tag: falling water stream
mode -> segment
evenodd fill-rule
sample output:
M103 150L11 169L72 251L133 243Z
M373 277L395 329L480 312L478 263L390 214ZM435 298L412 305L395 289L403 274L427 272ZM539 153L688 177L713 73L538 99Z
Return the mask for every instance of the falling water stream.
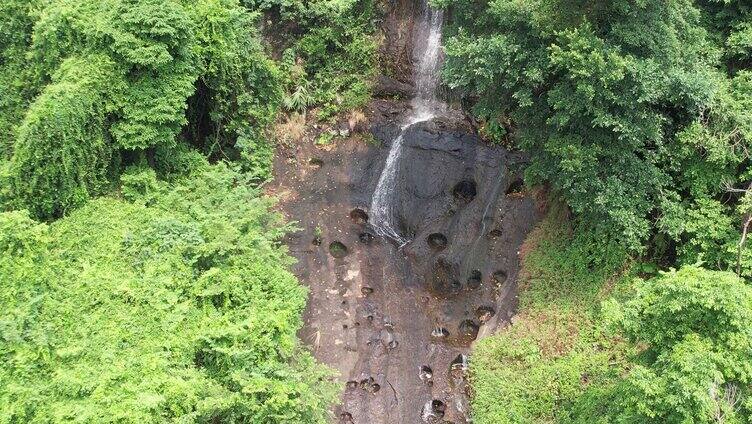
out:
M372 198L370 210L372 215L371 221L379 235L394 240L400 246L405 245L409 240L402 235L397 227L394 206L394 193L397 181L400 159L402 152L405 133L413 125L420 122L431 120L446 109L446 105L437 98L436 91L438 85L441 54L441 37L443 21L443 11L435 9L426 4L414 45L417 63L414 73L415 87L415 94L411 102L412 110L405 120L397 137L393 142Z

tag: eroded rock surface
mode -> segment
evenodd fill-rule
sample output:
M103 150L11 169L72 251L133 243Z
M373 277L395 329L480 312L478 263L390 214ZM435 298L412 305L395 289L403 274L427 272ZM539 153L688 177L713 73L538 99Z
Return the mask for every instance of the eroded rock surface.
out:
M378 236L368 221L370 201L391 143L400 129L398 117L406 111L405 103L374 102L369 111L371 133L338 140L331 147L317 148L309 136L278 152L275 167L276 179L268 190L280 198L279 208L303 229L287 238L292 253L299 261L294 271L311 290L302 337L318 359L341 372L342 402L335 412L334 422L401 424L433 422L466 423L468 403L464 378L472 342L507 323L515 309L518 247L539 217L534 200L516 187L525 157L482 142L463 121L418 123L406 131L395 193L395 214L401 234L411 241L401 249Z

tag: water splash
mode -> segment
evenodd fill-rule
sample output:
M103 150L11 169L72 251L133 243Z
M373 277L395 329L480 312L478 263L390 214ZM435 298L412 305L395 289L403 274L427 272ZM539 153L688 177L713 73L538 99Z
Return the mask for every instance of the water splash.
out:
M441 37L443 22L443 11L431 8L426 2L416 36L413 48L417 55L417 65L414 73L415 85L415 95L411 101L412 111L406 118L399 134L392 143L386 162L379 179L371 201L371 222L379 235L393 240L401 247L410 241L400 234L396 226L396 212L394 202L394 193L396 186L405 133L412 126L418 123L430 120L446 109L446 105L437 99L436 90L438 86L441 55Z

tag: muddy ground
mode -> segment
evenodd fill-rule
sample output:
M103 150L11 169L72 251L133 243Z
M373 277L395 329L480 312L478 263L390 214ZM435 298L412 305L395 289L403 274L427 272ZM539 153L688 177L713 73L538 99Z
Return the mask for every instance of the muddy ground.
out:
M394 203L400 231L412 241L402 247L376 236L368 221L370 200L392 141L399 131L399 121L410 106L400 102L376 101L368 108L365 119L333 126L345 136L324 147L314 143L319 129L309 126L304 134L279 147L275 163L275 179L267 191L280 199L279 209L302 229L285 240L298 262L293 271L311 289L301 337L320 361L339 371L342 393L333 421L362 424L469 423L465 364L473 342L508 323L516 308L518 248L539 217L534 200L522 190L520 178L525 161L522 155L482 142L463 119L441 120L417 124L407 131Z

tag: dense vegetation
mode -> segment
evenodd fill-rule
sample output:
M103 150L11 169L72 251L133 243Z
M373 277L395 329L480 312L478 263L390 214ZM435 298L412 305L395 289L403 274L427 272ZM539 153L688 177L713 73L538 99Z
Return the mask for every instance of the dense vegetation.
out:
M752 288L734 273L709 270L695 266L657 273L654 268L626 260L626 251L617 245L594 251L599 244L592 234L573 228L571 220L560 206L554 208L541 225L532 233L523 249L525 274L519 314L511 327L496 336L479 341L471 367L474 389L473 408L475 421L481 423L707 423L714 422L747 423L752 415L752 404L749 399L752 343ZM646 282L637 275L652 276Z
M485 122L488 134L499 139L512 129L515 144L530 153L534 164L526 170L529 184L549 183L554 192L564 198L581 221L639 253L648 245L664 255L678 254L681 263L693 263L700 255L715 266L726 268L736 263L734 244L739 240L738 222L746 210L739 193L729 193L729 188L746 189L748 157L745 147L752 134L750 52L745 36L752 11L741 1L711 2L707 5L689 0L588 2L553 0L476 2L471 0L446 1L456 13L447 46L446 78L451 87L460 88L474 101L473 110Z
M330 124L342 113L365 105L376 73L378 5L369 0L0 0L0 339L0 423L133 422L324 423L334 394L329 371L317 365L296 338L307 293L287 270L291 262L279 239L289 229L257 187L271 177L275 122ZM483 137L529 153L526 183L543 188L554 206L524 247L521 310L512 327L479 343L472 362L474 423L751 423L752 419L752 253L746 236L752 221L752 7L747 0L435 0L448 16L444 80L481 124Z
M270 129L282 113L319 109L319 120L362 105L368 98L375 64L374 13L371 2L333 0L266 2L227 0L0 0L0 255L0 423L55 422L135 422L322 423L328 420L328 406L335 399L329 371L317 365L296 339L307 294L288 269L292 262L279 240L289 228L271 208L273 202L254 188L270 177L274 138Z
M526 171L527 184L544 186L572 212L572 219L547 221L530 239L524 264L527 282L519 321L500 336L481 342L474 367L476 421L480 423L523 422L745 423L752 419L751 391L752 347L750 288L743 278L752 278L751 251L746 242L751 210L749 143L752 139L752 9L748 2L701 0L581 2L568 0L448 0L439 2L453 12L444 75L449 86L459 91L483 125L482 132L489 138L529 152L532 164Z
M24 212L0 213L0 270L2 319L0 345L0 422L182 422L323 423L334 392L326 371L315 364L310 354L300 349L296 336L307 294L287 268L291 261L278 241L288 228L269 210L270 202L248 187L247 176L220 166L203 166L172 184L159 182L151 169L133 169L123 175L123 199L99 198L50 225L36 223Z

